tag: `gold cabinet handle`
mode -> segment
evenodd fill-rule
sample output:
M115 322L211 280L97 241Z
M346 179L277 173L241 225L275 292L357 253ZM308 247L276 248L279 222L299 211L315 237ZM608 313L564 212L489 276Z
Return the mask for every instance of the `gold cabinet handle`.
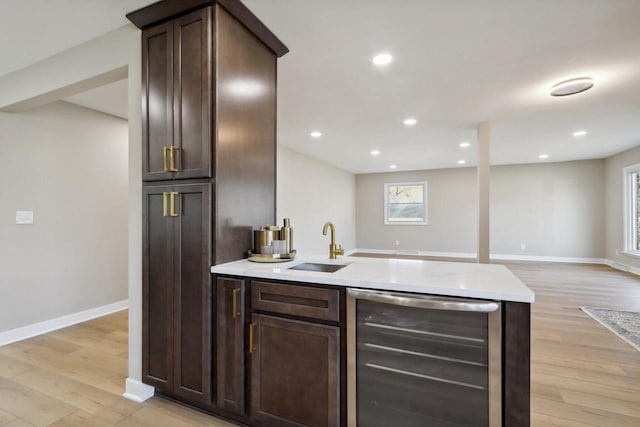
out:
M165 146L163 148L163 169L165 172L169 171L169 169L167 165L167 153L169 149L169 147Z
M235 318L241 314L238 310L238 305L237 301L240 290L241 289L237 288L232 290L232 318Z
M169 171L173 172L177 172L178 170L175 165L175 152L178 148L175 146L171 146L167 148L169 149L170 163Z
M170 215L168 215L167 202L167 196L171 193L167 192L163 192L162 195L163 193L163 216L166 217Z
M179 148L175 146L163 146L163 170L166 172L177 172L179 171L175 164L176 162L175 155L175 151ZM169 154L169 158L167 157L167 153Z
M256 325L256 323L251 323L249 326L249 353L252 354L255 350L256 352L256 348L254 344L254 329Z
M171 192L167 193L170 195L170 212L169 216L174 217L180 216L176 213L175 208L175 196L176 196L180 193L176 192Z

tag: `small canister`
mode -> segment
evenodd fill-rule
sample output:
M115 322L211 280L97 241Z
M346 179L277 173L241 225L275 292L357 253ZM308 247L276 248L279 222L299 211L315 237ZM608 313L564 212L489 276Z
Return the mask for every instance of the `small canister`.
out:
M254 230L254 253L261 254L263 253L263 247L271 247L273 240L279 240L280 238L281 227L275 226L264 226L259 230Z

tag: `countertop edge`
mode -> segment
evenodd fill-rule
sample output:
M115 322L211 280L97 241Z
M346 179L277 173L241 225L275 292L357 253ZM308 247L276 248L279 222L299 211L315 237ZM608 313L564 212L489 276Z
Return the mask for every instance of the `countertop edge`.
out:
M528 288L507 267L494 265L490 268L497 272L501 270L494 267L503 267L513 278L515 287L514 291L471 288L462 288L434 285L426 285L413 280L414 283L379 280L371 280L348 278L337 276L333 273L311 272L291 272L290 267L303 262L348 263L358 262L361 258L357 260L343 258L337 261L331 261L312 258L276 264L259 264L251 263L245 259L224 264L211 266L211 274L217 274L251 278L326 285L367 289L406 292L424 294L496 300L531 304L535 302L535 294ZM460 263L443 263L450 264L453 269ZM375 263L374 259L369 259L371 263Z

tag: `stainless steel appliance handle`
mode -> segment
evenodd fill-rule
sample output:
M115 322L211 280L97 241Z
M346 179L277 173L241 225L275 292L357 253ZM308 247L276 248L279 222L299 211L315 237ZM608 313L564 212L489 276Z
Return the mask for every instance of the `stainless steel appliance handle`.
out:
M410 294L405 295L388 292L378 291L362 290L350 288L347 293L350 297L395 305L427 309L456 311L479 312L490 313L498 310L499 304L495 302L474 300L469 300Z

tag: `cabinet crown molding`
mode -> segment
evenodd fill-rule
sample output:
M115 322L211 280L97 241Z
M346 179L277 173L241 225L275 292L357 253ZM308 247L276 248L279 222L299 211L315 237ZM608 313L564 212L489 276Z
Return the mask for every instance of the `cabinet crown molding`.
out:
M169 20L183 14L208 6L219 5L240 22L255 36L280 58L290 51L245 5L240 0L163 0L129 13L125 16L140 29L144 29L156 24Z

